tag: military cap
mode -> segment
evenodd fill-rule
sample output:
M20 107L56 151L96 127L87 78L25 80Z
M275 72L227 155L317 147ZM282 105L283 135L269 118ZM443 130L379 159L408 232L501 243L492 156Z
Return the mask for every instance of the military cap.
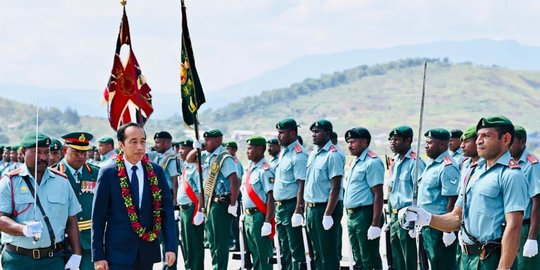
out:
M250 136L246 141L247 144L249 145L262 146L266 146L266 141L264 137L260 136Z
M514 136L518 139L520 139L527 138L527 133L523 126L518 125L514 125L514 129L515 131Z
M440 128L435 128L427 131L424 135L425 136L428 138L442 140L449 140L450 138L450 134L446 129Z
M178 142L178 143L180 147L192 147L193 145L193 140L191 139L184 139L186 140L182 140Z
M459 129L454 129L450 131L450 138L461 138L462 134L463 136L463 131L462 131Z
M214 129L204 132L203 137L206 138L222 137L223 135L223 133L218 129Z
M294 119L290 118L288 118L283 120L282 120L276 124L276 129L280 130L287 129L295 129L298 127L297 123Z
M179 142L172 142L172 146L175 147L179 147L180 146Z
M476 137L477 135L476 130L476 126L474 125L466 129L462 136L460 137L461 141L463 141L473 137Z
M371 137L370 132L366 129L362 127L357 127L349 130L345 133L345 140L347 143L349 139L354 138L362 138L369 139L370 141Z
M112 144L114 143L114 139L110 136L104 135L106 136L103 136L98 139L98 143L103 143Z
M490 116L481 118L476 127L477 132L478 130L483 128L502 127L510 127L513 129L514 126L510 120L504 116Z
M90 142L92 140L93 136L92 134L85 132L71 132L73 133L69 133L62 136L60 137L65 140L65 144L74 149L84 151L91 149Z
M10 151L12 147L10 146L6 146L5 145L4 150L9 150Z
M310 130L313 130L314 127L317 127L326 130L332 130L333 128L333 127L331 122L327 120L322 119L315 122L310 126Z
M15 151L19 151L22 147L23 146L16 145L14 146L12 146L11 150Z
M37 142L37 146L40 147L49 147L51 140L48 136L42 133L37 133L37 137L35 132L31 132L26 134L25 134L21 140L20 145L20 146L25 148L34 147L36 146L36 140ZM13 146L12 145L11 150L16 150L18 147Z
M267 144L279 144L279 143L278 139L274 137L275 138L272 138L266 141Z
M297 139L302 146L303 144L303 140L302 136L298 135L297 134Z
M413 131L411 127L407 126L400 126L391 130L391 131L389 134L389 139L393 137L400 137L402 138L413 137Z
M161 131L156 133L155 132L154 139L160 138L161 139L171 139L172 141L172 137L170 133L166 131Z
M227 141L229 142L225 142L224 145L226 147L230 147L234 149L238 149L238 144L234 141Z
M57 139L53 139L55 138L51 139L51 143L49 147L50 150L53 151L61 150L62 148L62 143Z

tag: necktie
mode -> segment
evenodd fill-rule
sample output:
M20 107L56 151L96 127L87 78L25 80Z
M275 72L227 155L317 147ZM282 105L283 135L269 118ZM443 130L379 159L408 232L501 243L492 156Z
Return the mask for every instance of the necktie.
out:
M132 168L132 172L130 185L130 189L132 197L133 203L137 209L138 207L139 209L139 203L140 205L139 198L139 181L136 173L138 168L137 166L133 166Z
M79 177L80 173L81 172L77 171L75 173L75 181L77 184L80 183Z

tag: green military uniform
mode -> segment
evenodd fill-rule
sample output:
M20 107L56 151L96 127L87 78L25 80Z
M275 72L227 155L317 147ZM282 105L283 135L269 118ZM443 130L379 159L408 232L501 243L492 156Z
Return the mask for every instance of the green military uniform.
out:
M416 270L418 266L417 261L417 251L415 239L411 238L408 232L400 226L397 214L399 210L412 204L413 184L413 173L417 157L416 153L410 149L401 159L398 153L394 156L391 168L389 203L389 210L391 214L390 237L394 267L397 270ZM411 128L407 126L400 126L392 130L389 135L389 139L393 137L400 137L402 138L413 137L413 132ZM420 159L418 171L422 172L425 166L424 162Z
M82 270L93 270L94 267L91 256L91 220L94 189L95 188L99 169L99 167L86 162L81 168L75 169L69 165L64 157L54 168L66 175L82 208L81 212L77 214L78 225L80 232L80 238L82 250L82 258L80 268ZM93 137L91 134L83 132L74 132L62 136L67 146L82 151L86 151L92 148L88 143Z
M449 151L451 156L454 160L456 163L458 167L459 170L461 165L462 164L464 159L463 151L460 147L455 151ZM464 134L463 131L462 131L458 129L454 129L450 131L450 138L455 139L461 139L462 135Z
M240 211L238 207L237 216L232 219L230 233L230 241L229 245L231 248L231 250L239 250L239 233ZM237 171L237 176L240 182L242 180L244 173L244 169L241 162L236 155L232 155L230 151L229 153L233 156L234 161ZM223 142L223 146L227 148L231 148L238 151L238 144L234 141L229 141L224 143ZM243 199L241 192L238 197L238 203L241 204Z
M503 236L503 224L505 220L505 214L513 212L522 212L526 210L529 199L526 179L517 162L512 159L510 153L506 151L489 169L485 160L480 159L473 175L461 185L458 199L455 205L463 208L463 224L459 234L464 244L462 251L460 269L497 269L501 253L500 243ZM483 128L499 127L510 129L512 134L514 129L510 120L501 116L482 118L477 125L477 131ZM492 253L484 260L480 260L481 246L489 242L494 244Z
M35 243L32 238L24 236L14 236L2 231L2 242L5 246L1 260L3 270L40 270L44 269L59 270L64 269L64 259L62 255L62 249L57 247L63 243L68 217L73 216L80 212L81 208L71 187L64 174L55 170L48 168L43 173L37 192L38 197L45 213L48 217L54 234L55 243L51 243L51 235L41 212L38 208L34 209L34 197L24 179L27 177L35 190L34 179L27 166L24 164L15 171L11 172L9 176L4 176L0 182L0 211L16 222L22 224L34 220L34 213L36 213L35 219L43 224L41 236ZM36 135L28 134L23 137L21 145L28 148L35 147ZM48 147L51 139L44 135L38 134L38 147Z
M418 205L433 214L441 215L447 213L447 206L450 197L458 195L458 188L460 173L457 165L450 155L448 151L444 150L436 159L430 159L427 163L425 168L419 179L418 188ZM423 242L423 247L432 268L444 270L445 269L451 270L455 268L456 248L457 244L455 240L448 246L443 242L443 232L429 227L423 227L421 235ZM424 135L428 138L444 141L448 141L451 135L447 130L438 128L427 131ZM452 231L448 233L454 234Z
M297 139L287 146L282 147L275 170L275 179L273 195L276 202L275 214L276 220L276 228L280 245L280 250L282 254L282 263L287 270L298 270L300 263L305 263L305 255L303 243L302 227L292 227L291 222L291 218L295 211L299 186L297 180L306 180L306 168L308 156L303 147ZM276 124L276 130L296 129L297 125L296 121L292 119L284 119Z
M384 165L378 156L368 148L366 149L352 160L346 180L347 185L344 196L343 204L347 210L348 218L347 223L349 234L349 239L353 253L355 264L358 269L382 269L382 263L379 251L379 247L380 237L368 240L368 230L372 224L374 212L373 208L374 202L374 195L371 189L376 186L384 184ZM364 128L354 128L346 132L345 137L347 143L351 138L360 139L362 138L371 140L371 136L368 130Z
M269 159L269 164L272 169L275 170L278 164L279 158L279 154L275 156L272 156L270 160ZM272 138L268 140L267 139L267 144L270 145L275 145L279 146L279 142L277 138Z
M264 270L272 269L272 265L267 260L272 257L272 240L273 234L266 236L262 236L261 231L267 214L260 210L267 211L266 208L268 198L267 194L272 191L274 180L274 173L264 158L256 162L251 162L248 169L244 183L242 183L241 191L243 196L244 218L244 224L247 246L252 257L253 269ZM266 142L264 138L258 136L254 136L247 139L247 144L258 146L265 146Z

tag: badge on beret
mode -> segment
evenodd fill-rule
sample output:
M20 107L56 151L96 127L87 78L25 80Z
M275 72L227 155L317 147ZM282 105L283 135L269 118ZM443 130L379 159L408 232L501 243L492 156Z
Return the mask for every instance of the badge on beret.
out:
M78 139L80 142L84 142L86 139L84 135L85 134L80 133L82 134L78 137Z

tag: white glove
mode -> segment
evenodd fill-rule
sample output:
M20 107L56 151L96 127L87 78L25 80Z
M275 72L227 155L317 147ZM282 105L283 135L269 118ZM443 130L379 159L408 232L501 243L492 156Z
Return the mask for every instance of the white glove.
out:
M196 212L196 213L193 219L193 224L196 226L201 225L203 223L204 219L204 214L201 212Z
M385 223L381 229L381 231L386 232L390 229L390 223L386 222L388 223Z
M245 215L243 214L241 214L239 220L241 221L239 222L244 222L245 218Z
M175 221L181 220L180 219L180 211L178 210L174 210L174 217Z
M193 148L197 149L201 149L202 148L202 144L201 141L197 140L198 139L193 139Z
M261 230L261 236L264 237L270 235L270 234L272 230L272 225L270 223L266 222L264 222L262 227Z
M447 233L448 232L443 232L443 234L442 239L445 246L447 247L451 245L455 242L456 238L455 234L453 232Z
M367 239L369 240L373 240L379 237L380 237L382 231L381 228L373 226L370 226L367 232Z
M294 227L298 227L302 225L303 220L303 216L301 214L295 213L294 213L291 218L291 226Z
M233 205L229 205L228 209L228 213L234 216L235 217L237 217L237 214L238 204L234 205L233 207Z
M82 257L83 256L74 254L72 255L71 255L68 261L65 265L65 267L64 269L78 270L81 262Z
M23 232L24 236L31 238L38 238L41 236L42 228L43 227L41 222L37 221L29 221L31 222L27 222L23 228Z
M417 230L415 229L411 229L413 230L409 230L408 233L411 238L415 239L417 235Z
M538 253L538 245L537 240L535 240L527 239L525 245L524 243L523 252L523 256L531 258L537 255Z
M323 216L322 224L324 229L327 230L328 230L332 227L334 222L333 223L333 219L332 216Z
M423 227L429 225L431 221L432 215L419 206L411 206L400 209L398 213L398 217L401 227L407 230L411 230L413 226Z

